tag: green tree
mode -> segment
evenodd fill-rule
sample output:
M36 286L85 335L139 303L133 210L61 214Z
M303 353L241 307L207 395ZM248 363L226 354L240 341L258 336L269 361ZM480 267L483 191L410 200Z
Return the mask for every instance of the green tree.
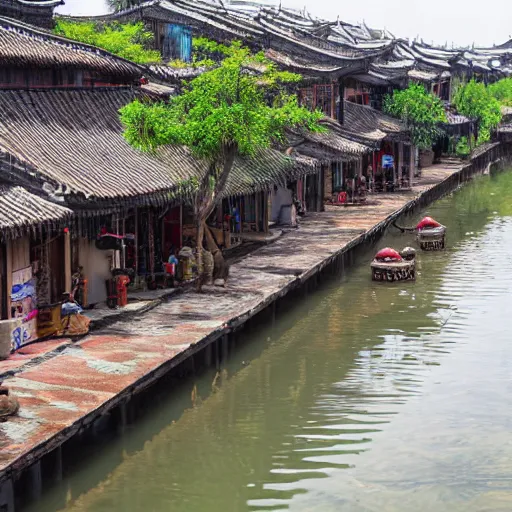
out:
M499 101L501 105L512 106L512 78L508 77L500 80L488 86L488 89L491 95Z
M491 137L491 130L499 124L502 118L500 103L491 93L488 87L483 82L476 82L474 79L457 89L453 99L453 103L459 113L469 118L477 121L478 127L477 145L489 141Z
M125 129L124 136L131 145L145 151L153 151L160 146L168 144L177 144L189 147L194 155L207 163L207 172L196 180L190 180L186 185L192 193L194 210L197 226L197 257L201 266L201 254L206 221L220 201L236 156L255 156L258 151L284 139L285 127L293 126L315 131L323 130L318 123L322 115L298 106L296 95L287 94L284 89L286 83L299 81L300 75L279 72L269 61L261 74L254 73L252 66L255 60L261 62L260 57L251 55L249 50L236 43L231 46L227 56L218 67L199 76L186 85L182 94L168 103L152 104L135 101L120 110L121 119Z
M392 95L385 96L383 110L389 114L402 120L411 132L411 137L413 144L423 149L431 148L435 141L442 133L439 127L439 123L446 122L446 116L442 102L438 97L428 92L422 84L410 83L407 89L403 90L395 90Z
M140 64L156 63L161 61L160 52L149 49L153 39L153 34L145 29L143 23L129 23L125 24L117 23L113 23L101 25L90 22L74 22L61 19L57 19L54 32L59 35L104 49L116 55Z

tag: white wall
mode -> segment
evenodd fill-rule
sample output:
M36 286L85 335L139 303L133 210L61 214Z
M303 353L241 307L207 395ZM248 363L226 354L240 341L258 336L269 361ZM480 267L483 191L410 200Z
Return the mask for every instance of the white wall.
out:
M79 263L83 268L85 277L88 281L88 304L95 304L106 301L107 296L106 291L105 281L111 277L109 257L113 251L101 251L96 248L94 241L90 241L86 239L81 239L79 246Z
M278 222L279 218L279 214L281 210L281 206L286 205L292 205L292 191L286 188L279 186L277 190L273 190L271 196L271 206L272 206L270 218L271 222ZM287 219L281 219L282 223Z

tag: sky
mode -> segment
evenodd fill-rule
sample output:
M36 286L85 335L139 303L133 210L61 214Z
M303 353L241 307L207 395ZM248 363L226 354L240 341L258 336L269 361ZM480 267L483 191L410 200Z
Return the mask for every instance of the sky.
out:
M489 46L502 43L512 38L512 8L509 0L487 0L482 3L475 0L387 0L343 1L335 2L331 0L282 0L282 6L300 9L306 7L312 16L335 20L339 14L341 20L354 23L365 21L368 26L376 28L385 28L398 37L414 39L418 36L426 43L453 46L465 46L474 44L478 46ZM65 14L82 15L103 14L107 12L104 0L65 0L66 5L59 7L58 12Z

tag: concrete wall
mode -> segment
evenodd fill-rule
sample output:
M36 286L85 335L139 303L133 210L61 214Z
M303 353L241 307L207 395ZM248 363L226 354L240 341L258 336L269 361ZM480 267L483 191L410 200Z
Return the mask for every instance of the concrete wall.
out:
M420 168L425 168L432 165L434 158L434 152L430 150L422 150L421 152L420 150L419 160L419 164Z
M279 222L279 215L281 211L282 206L292 205L292 191L288 189L278 185L277 190L273 190L271 196L271 209L270 220L273 222ZM286 219L281 218L281 222L286 223Z
M94 241L90 241L86 239L80 239L79 244L79 265L83 267L85 276L88 281L88 304L95 304L103 302L107 299L105 280L111 278L109 257L113 251L101 251L96 248Z

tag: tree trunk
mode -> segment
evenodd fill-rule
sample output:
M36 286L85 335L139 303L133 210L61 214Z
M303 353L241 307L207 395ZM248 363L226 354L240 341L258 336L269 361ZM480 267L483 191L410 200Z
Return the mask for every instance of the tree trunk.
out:
M197 256L198 268L200 275L198 280L197 291L201 291L202 287L202 278L200 270L202 265L202 244L204 236L206 221L220 201L230 173L233 166L236 153L236 146L231 144L223 147L223 154L221 160L216 163L222 165L219 173L217 164L212 163L202 180L197 193L195 204L195 214L197 225ZM211 178L214 177L215 183L212 191L211 186Z
M198 271L198 276L196 290L197 292L201 292L203 283L202 274L202 265L203 267L202 254L203 247L204 229L206 219L197 219L197 228L196 255L196 259Z
M207 247L207 250L211 252L214 257L215 266L218 268L214 270L214 276L219 267L222 267L222 271L226 265L221 249L219 248L211 231L207 225L205 225L205 235Z

